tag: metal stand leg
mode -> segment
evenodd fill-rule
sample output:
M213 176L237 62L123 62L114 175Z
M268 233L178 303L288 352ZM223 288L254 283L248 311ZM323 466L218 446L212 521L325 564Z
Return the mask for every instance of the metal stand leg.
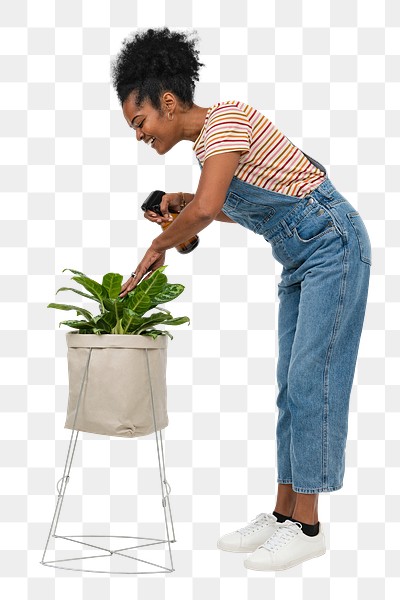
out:
M172 572L174 570L170 543L176 541L169 498L171 488L166 479L164 455L162 436L162 432L157 430L157 426L155 412L153 391L152 386L148 352L146 348L146 358L151 399L152 405L153 419L157 449L160 479L162 499L162 503L164 511L164 517L169 549L171 568ZM166 510L166 504L168 504L168 508L172 530L172 540L170 540L170 535ZM160 448L161 450L162 466L160 459Z
M152 384L147 349L146 354L150 390L158 458L161 486L162 502L167 536L167 540L131 536L91 535L66 536L56 535L56 531L70 474L72 463L74 457L79 431L75 430L76 421L83 394L84 385L88 375L92 349L90 347L88 357L83 376L73 424L73 429L65 463L63 476L57 483L58 497L46 544L41 562L41 565L68 570L98 573L121 574L131 575L137 574L169 573L174 571L172 557L171 542L176 542L169 498L171 489L166 479L163 445L161 431L157 430ZM108 558L117 555L159 568L161 570L151 571L117 571L93 569L75 568L64 566L58 563L68 563L72 561L99 558ZM49 561L45 561L45 557L51 537L65 540L98 550L102 550L106 553L92 556L79 557ZM126 551L147 547L168 542L171 568L125 554ZM110 538L137 540L143 540L147 542L127 547L120 548L113 550L97 545L78 540L73 538ZM173 539L171 541L166 510L167 504L169 513ZM160 458L160 450L161 448L162 466Z

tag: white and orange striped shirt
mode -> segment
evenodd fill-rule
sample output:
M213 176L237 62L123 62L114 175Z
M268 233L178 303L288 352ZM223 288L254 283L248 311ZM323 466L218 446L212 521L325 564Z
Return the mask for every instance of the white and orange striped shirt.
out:
M253 185L286 195L303 198L320 184L326 176L319 168L312 164L304 154L286 138L270 120L260 112L248 104L238 101L227 101L217 103L208 109L201 132L192 147L202 166L207 158L213 155L233 151L242 151L235 176L239 179Z

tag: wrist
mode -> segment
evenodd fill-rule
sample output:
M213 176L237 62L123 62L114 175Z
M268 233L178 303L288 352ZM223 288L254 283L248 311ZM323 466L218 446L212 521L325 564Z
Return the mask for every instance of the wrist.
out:
M191 203L194 198L195 195L191 193L185 192L179 192L180 207L180 211L181 211L190 203Z

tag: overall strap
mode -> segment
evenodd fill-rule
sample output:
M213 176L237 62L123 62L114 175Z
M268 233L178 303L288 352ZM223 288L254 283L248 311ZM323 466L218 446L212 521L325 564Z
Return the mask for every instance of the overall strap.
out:
M326 168L320 163L308 155L299 148L286 136L285 136L288 140L294 146L302 152L304 156L306 156L309 161L315 166L319 169L326 175L327 173Z

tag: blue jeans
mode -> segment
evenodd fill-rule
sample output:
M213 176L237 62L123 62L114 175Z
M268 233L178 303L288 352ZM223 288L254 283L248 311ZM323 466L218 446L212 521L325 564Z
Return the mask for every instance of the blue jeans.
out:
M278 483L291 484L294 491L302 493L315 493L335 491L342 487L345 467L345 451L348 428L349 401L367 300L371 261L371 248L368 234L361 217L351 204L336 190L328 177L306 197L301 199L270 191L242 181L233 177L222 211L236 222L262 236L271 244L273 256L284 267L278 289L279 305L278 335L279 341L279 354L277 372L278 392L277 451Z

